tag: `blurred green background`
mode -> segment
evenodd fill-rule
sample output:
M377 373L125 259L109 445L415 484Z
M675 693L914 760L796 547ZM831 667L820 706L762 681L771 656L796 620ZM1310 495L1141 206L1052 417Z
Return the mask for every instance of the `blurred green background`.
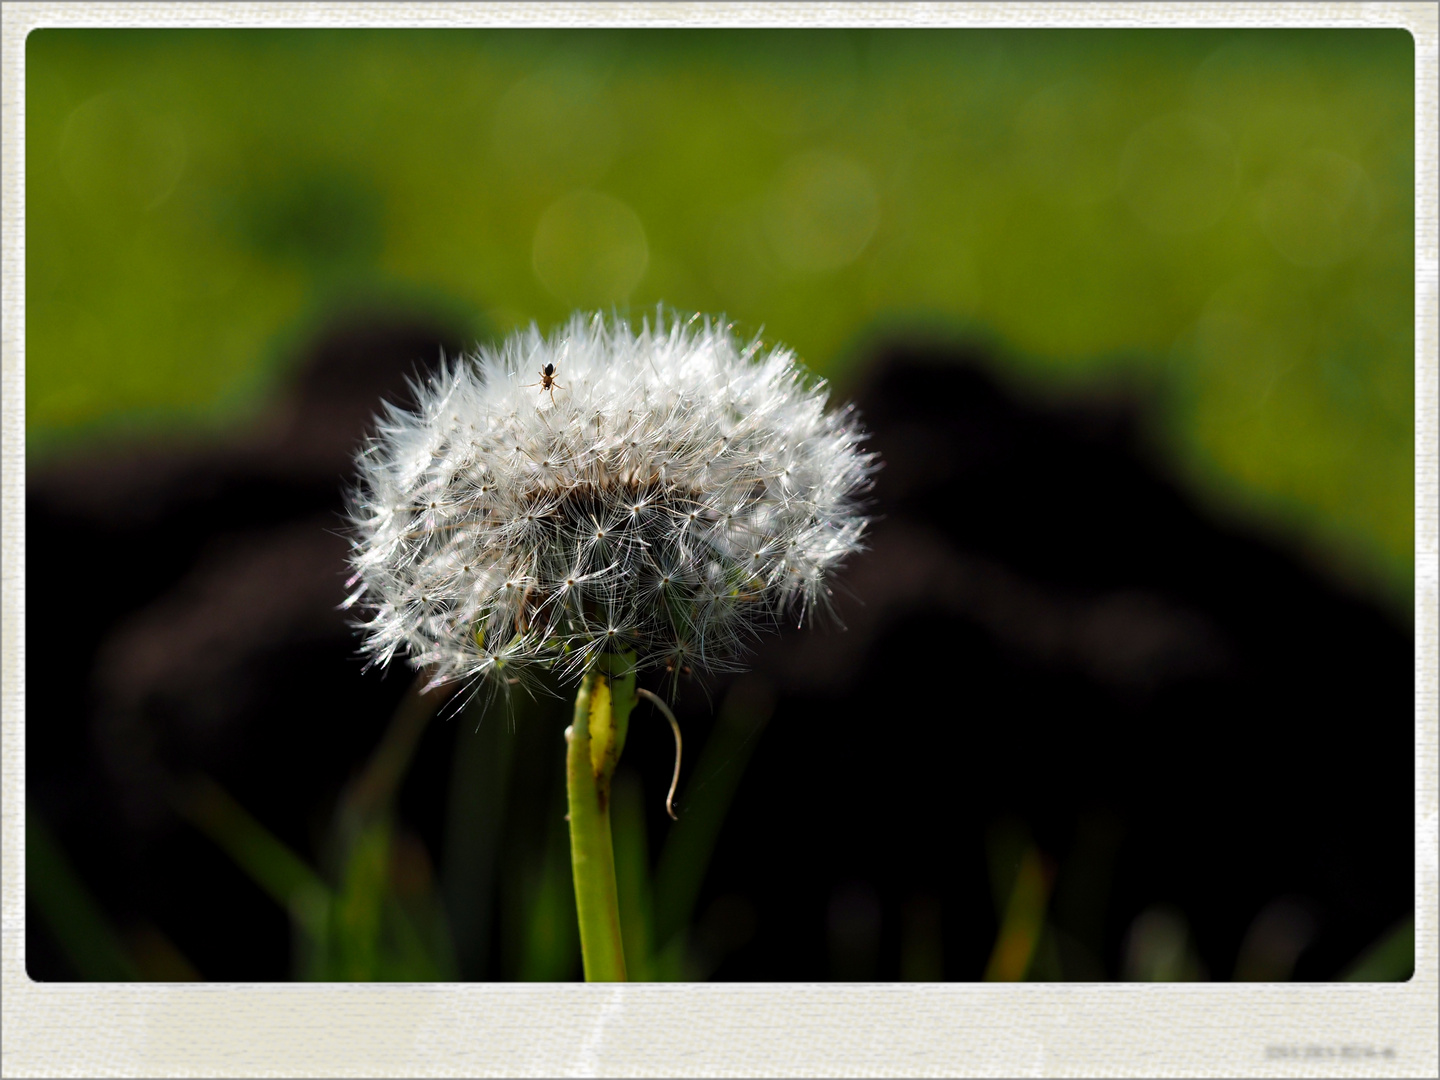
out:
M1125 390L1151 403L1154 441L1200 498L1282 536L1404 613L1413 590L1414 42L1404 31L37 31L28 38L26 83L27 445L32 464L99 435L231 426L260 404L317 324L359 306L438 312L484 338L536 320L547 328L578 306L642 313L657 303L730 315L741 327L787 343L840 386L868 346L891 334L983 344L1003 373L1045 391Z

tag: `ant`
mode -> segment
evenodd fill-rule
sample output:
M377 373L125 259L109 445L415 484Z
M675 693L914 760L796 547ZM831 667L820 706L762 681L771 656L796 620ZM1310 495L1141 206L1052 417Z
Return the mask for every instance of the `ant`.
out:
M555 403L552 389L556 387L563 389L567 389L555 380L555 368L553 363L547 363L540 373L541 381L535 384L524 384L528 387L540 386L543 392L549 392L553 406Z

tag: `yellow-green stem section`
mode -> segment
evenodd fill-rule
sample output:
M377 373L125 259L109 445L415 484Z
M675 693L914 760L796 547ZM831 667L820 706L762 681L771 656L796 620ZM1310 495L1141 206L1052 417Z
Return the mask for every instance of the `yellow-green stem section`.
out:
M583 679L577 696L573 723L567 734L567 784L572 861L585 981L626 981L609 809L611 780L626 738L629 715L635 703L634 657L606 657Z

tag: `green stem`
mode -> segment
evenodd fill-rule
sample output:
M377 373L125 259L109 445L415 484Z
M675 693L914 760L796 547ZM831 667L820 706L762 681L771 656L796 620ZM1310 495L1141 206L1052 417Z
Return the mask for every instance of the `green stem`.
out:
M573 874L585 977L587 981L626 981L609 807L611 779L624 744L630 712L636 701L633 657L603 657L599 665L584 677L577 695L573 724L567 731L567 785Z

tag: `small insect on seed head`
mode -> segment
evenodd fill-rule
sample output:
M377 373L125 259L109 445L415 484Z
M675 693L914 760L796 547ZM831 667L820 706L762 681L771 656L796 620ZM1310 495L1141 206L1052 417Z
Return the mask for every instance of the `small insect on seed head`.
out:
M540 372L540 382L526 385L531 387L540 385L542 393L549 392L552 405L555 404L553 392L555 388L566 389L555 380L555 366L553 362L547 362Z

